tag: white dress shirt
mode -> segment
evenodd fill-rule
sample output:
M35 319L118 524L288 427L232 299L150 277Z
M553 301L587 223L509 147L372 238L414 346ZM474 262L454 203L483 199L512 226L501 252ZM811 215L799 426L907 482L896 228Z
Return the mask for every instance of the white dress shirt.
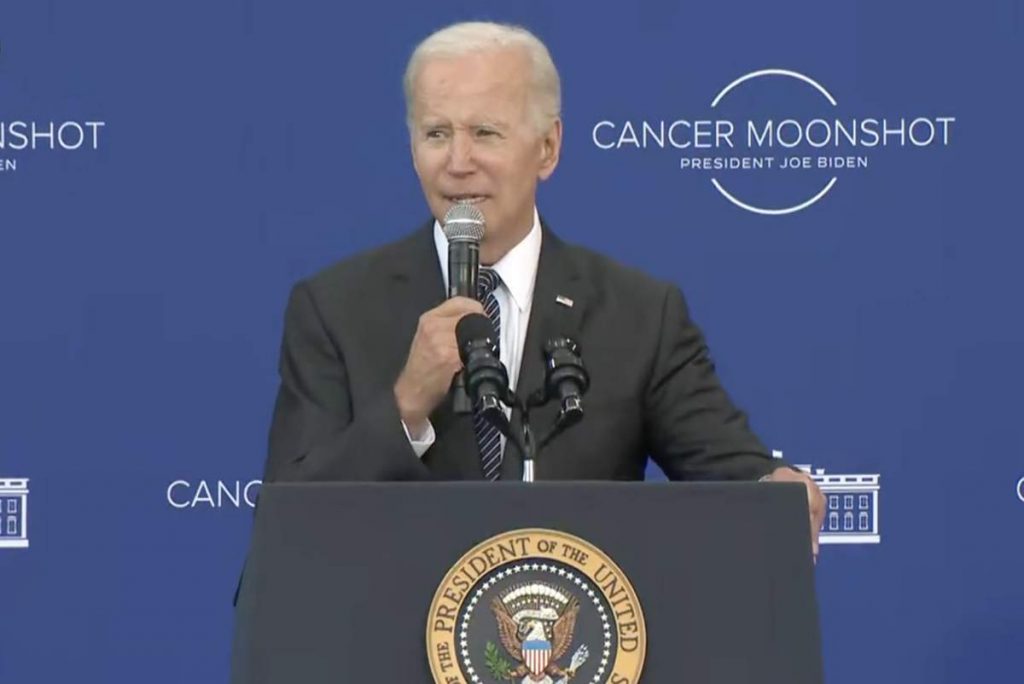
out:
M529 233L496 263L490 266L500 277L501 283L494 291L500 309L500 359L508 371L510 388L514 391L517 385L529 320L541 248L542 236L538 213L535 207L533 225ZM403 420L406 435L417 456L421 457L436 440L436 434L430 421L422 435L411 435ZM439 223L435 221L433 232L444 283L448 283L448 242ZM505 437L501 436L502 450L505 445ZM511 412L506 406L506 415Z

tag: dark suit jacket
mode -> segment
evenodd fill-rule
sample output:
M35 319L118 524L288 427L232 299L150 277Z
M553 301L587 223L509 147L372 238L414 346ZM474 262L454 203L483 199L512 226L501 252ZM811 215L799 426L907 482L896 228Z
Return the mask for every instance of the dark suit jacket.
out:
M690 320L681 291L586 249L561 242L545 225L534 297L517 390L522 397L543 383L543 342L561 334L577 340L592 383L584 398L585 419L551 442L536 460L536 479L643 479L648 453L672 479L755 479L778 467L720 386L701 333ZM446 294L430 224L406 238L336 264L294 287L287 309L280 365L281 380L270 436L265 480L383 480L480 479L482 474L471 417L454 414L448 399L430 416L438 438L422 459L416 457L403 431L392 388L403 366L421 314L443 302ZM523 461L510 444L505 449L502 478L521 479ZM556 415L556 401L530 415L535 431L543 433ZM555 302L558 294L572 299L572 308Z

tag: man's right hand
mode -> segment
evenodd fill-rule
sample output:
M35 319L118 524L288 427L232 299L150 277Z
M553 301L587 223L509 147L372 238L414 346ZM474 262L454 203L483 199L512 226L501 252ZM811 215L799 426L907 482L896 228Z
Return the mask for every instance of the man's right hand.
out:
M454 376L462 367L455 332L456 325L463 316L472 313L484 313L482 305L476 300L463 297L453 297L421 316L405 365L394 387L394 393L402 420L412 434L422 433L426 428L428 417L447 394Z

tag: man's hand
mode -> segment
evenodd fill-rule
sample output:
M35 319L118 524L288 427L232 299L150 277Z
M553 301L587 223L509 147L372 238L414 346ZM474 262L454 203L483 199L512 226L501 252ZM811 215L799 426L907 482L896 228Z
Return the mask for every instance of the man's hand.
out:
M455 334L456 325L463 316L472 313L484 313L482 306L477 300L462 297L455 297L426 312L421 316L405 365L394 387L394 393L402 420L413 435L425 430L429 415L447 394L453 377L462 367Z
M767 479L771 481L784 482L800 482L806 485L810 515L811 535L813 557L816 563L819 552L819 533L824 521L826 506L825 499L817 485L810 476L801 471L797 471L787 467L780 467L773 471Z

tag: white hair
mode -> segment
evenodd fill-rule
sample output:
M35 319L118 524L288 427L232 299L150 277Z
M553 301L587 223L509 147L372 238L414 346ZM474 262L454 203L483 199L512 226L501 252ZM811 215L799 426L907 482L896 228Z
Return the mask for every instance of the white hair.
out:
M530 100L533 122L538 134L543 134L561 114L561 92L559 75L547 48L534 34L520 26L487 22L462 22L440 29L423 40L414 50L407 65L403 79L407 124L412 131L415 80L424 62L435 57L459 57L476 52L484 52L512 48L522 48L529 58L531 66L530 87L532 91Z

